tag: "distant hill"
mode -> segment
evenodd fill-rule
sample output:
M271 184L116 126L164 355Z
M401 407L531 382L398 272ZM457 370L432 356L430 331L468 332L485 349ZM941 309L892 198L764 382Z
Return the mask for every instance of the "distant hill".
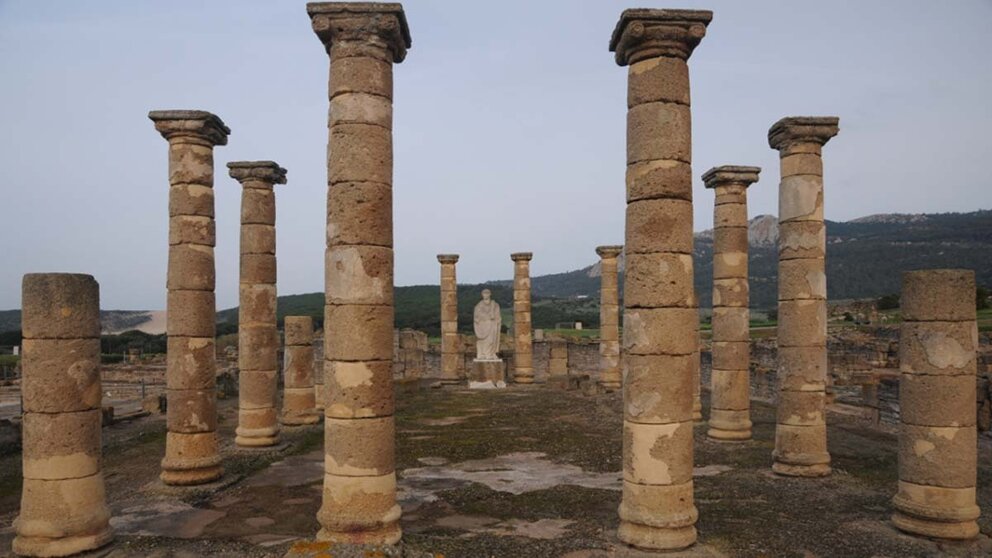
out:
M967 213L921 214L890 214L874 215L845 222L827 221L827 256L828 296L832 299L870 298L899 292L902 270L952 267L974 269L980 285L992 285L992 209ZM777 298L777 221L774 216L762 215L749 221L751 305L755 308L770 308L775 306ZM534 295L565 298L580 296L599 296L599 263L578 270L532 278ZM696 233L695 256L695 285L702 307L711 306L712 256L712 230Z
M828 296L832 299L872 298L899 292L902 270L955 267L975 270L979 285L992 286L992 209L968 213L920 214L878 214L843 222L827 221L827 260ZM559 322L582 321L590 327L598 326L599 267L597 263L577 270L532 278L533 309L532 316L534 328L550 328ZM751 219L749 228L751 305L757 309L774 308L777 297L777 221L774 216L762 215ZM420 329L434 335L439 335L439 289L435 284L395 288L396 327ZM459 285L459 323L465 332L471 331L472 311L482 288L490 288L504 312L504 324L511 324L512 282L503 280L477 285ZM696 233L695 254L696 269L695 284L702 308L711 306L712 250L712 230ZM105 332L116 332L137 328L164 328L163 312L129 311L106 311L101 313ZM312 293L278 297L278 314L280 321L286 315L311 315L321 324L323 319L323 293ZM20 329L20 310L0 311L0 332ZM218 311L219 323L237 323L237 308Z

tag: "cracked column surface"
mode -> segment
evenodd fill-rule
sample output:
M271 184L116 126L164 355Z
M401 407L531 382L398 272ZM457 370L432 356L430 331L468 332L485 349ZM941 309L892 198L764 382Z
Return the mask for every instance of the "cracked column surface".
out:
M531 302L531 282L529 264L533 254L529 252L511 253L514 264L513 302L514 382L524 384L530 384L534 383Z
M608 391L617 391L622 385L619 328L618 260L623 250L622 246L616 245L598 246L595 251L600 257L600 275L601 279L600 294L600 307L599 382L602 388Z
M402 62L412 41L401 4L355 3L311 3L306 6L315 32L323 43L330 58L329 101L327 244L325 263L325 376L327 399L325 403L325 472L322 505L317 516L321 529L316 538L336 542L371 544L396 544L401 538L394 463L394 402L392 376L394 318L392 196L393 167L392 126L393 64Z
M148 113L156 128L169 141L169 254L167 288L167 428L165 457L162 461L161 481L170 485L196 485L214 481L222 475L221 459L218 452L217 435L215 328L216 317L214 248L215 244L213 148L217 145L225 145L230 131L218 117L209 112L190 110L167 110Z
M759 179L760 167L722 166L710 169L702 177L705 187L715 190L714 216L712 349L711 402L708 437L718 440L730 441L749 440L752 435L752 424L750 419L749 344L748 220L747 201L747 188Z
M779 291L777 339L780 386L772 470L786 476L817 477L829 475L831 471L825 417L827 362L827 297L825 267L825 226L824 222L822 146L838 133L838 117L786 117L774 124L768 133L769 145L780 153L781 179L779 190Z
M321 420L316 408L314 384L314 374L313 319L309 316L285 316L284 321L285 349L284 356L284 392L281 422L286 425L297 425L316 424Z
M441 321L441 381L445 383L458 383L462 378L462 359L458 334L457 292L456 265L460 256L456 254L440 254L436 256L441 266L440 273Z
M980 510L976 503L977 457L976 354L978 342L975 302L976 283L974 271L943 269L907 272L903 274L901 301L902 319L899 354L901 374L899 389L900 403L899 472L898 491L893 500L892 522L901 530L921 536L951 539L967 539L977 536Z
M13 552L23 556L67 556L104 546L113 539L101 467L101 404L99 286L91 275L47 273L24 275L22 289L22 310L23 482L20 512L13 524L14 531Z
M627 544L648 549L679 549L695 544L698 513L693 501L693 358L699 348L698 319L693 283L692 188L690 110L688 58L704 36L712 15L710 11L653 9L624 10L609 42L619 65L629 66L628 83L625 260L623 350L624 387L623 486L618 537Z
M239 345L239 407L235 443L244 447L262 447L276 445L279 440L279 427L277 414L278 354L279 339L276 316L277 292L276 236L275 225L276 212L274 184L286 184L286 170L273 161L242 161L228 163L229 174L242 185L240 252L239 313L238 339Z

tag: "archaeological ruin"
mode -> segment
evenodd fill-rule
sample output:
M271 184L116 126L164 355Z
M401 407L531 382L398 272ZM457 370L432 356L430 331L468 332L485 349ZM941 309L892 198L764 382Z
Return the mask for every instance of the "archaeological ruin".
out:
M433 148L398 120L395 132L407 153L394 147L394 71L413 45L406 11L399 3L319 2L305 4L310 25L327 56L327 144L316 170L321 179L293 190L317 207L320 227L304 244L323 252L323 292L277 297L277 268L290 283L298 278L280 221L281 265L277 266L275 186L287 184L287 170L271 160L226 161L230 177L240 184L240 210L214 193L214 147L226 145L231 131L213 112L158 109L147 114L168 144L168 237L163 348L148 349L155 336L125 325L109 329L94 275L31 272L22 278L18 369L0 374L0 547L18 556L51 556L520 557L754 556L992 556L992 314L981 314L982 291L974 269L904 270L894 308L869 299L842 300L826 287L833 224L824 212L824 146L840 132L838 116L789 116L750 135L763 153L780 158L776 236L765 253L756 253L748 192L763 170L756 166L718 165L695 177L714 194L712 231L694 232L692 111L689 60L710 29L713 11L679 9L625 9L612 30L607 49L626 71L625 186L601 185L626 212L612 211L623 243L596 245L597 261L556 284L538 268L556 256L520 216L500 214L542 249L532 277L533 252L511 252L511 278L502 237L493 235L505 279L458 284L478 271L456 228L407 256L399 216L417 212L415 226L435 217L407 207L393 173L412 152ZM438 278L440 284L394 285L405 256ZM217 279L238 293L238 308L217 312ZM439 45L425 41L425 56L479 45ZM773 266L775 281L755 279L756 263ZM216 229L226 221L239 233L238 247ZM478 40L484 33L452 18L450 25ZM753 302L759 286L771 293L767 307ZM592 259L588 239L572 242ZM436 193L415 191L435 207ZM752 207L761 203L761 187L751 193Z

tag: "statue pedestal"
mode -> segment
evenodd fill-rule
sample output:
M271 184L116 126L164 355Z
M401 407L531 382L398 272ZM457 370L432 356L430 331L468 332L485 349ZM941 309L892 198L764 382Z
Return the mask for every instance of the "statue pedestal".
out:
M506 373L505 364L501 359L489 360L479 360L477 359L472 361L472 366L467 378L470 388L472 384L485 383L491 383L492 387L505 386L505 381Z

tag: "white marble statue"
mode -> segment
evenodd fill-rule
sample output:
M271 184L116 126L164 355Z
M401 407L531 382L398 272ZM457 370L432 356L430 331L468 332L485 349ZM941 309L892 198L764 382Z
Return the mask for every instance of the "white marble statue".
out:
M497 355L500 343L501 321L500 307L491 297L490 289L483 289L482 294L482 300L474 307L474 330L477 340L477 355L475 360L481 360L496 361L500 360Z

